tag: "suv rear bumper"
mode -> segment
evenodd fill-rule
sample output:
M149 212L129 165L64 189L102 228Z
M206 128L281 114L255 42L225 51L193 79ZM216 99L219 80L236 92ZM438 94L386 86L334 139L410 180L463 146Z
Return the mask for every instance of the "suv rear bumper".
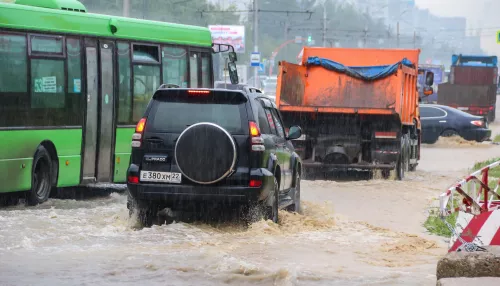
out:
M274 190L274 175L266 169L253 169L251 172L251 179L262 180L262 184L260 187L238 186L216 186L173 184L141 183L137 184L127 183L130 195L136 199L178 204L176 203L201 202L233 202L237 203L265 200Z

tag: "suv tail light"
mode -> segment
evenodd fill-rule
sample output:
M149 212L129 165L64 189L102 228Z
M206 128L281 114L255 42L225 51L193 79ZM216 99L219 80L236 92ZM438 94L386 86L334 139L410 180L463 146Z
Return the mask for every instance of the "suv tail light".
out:
M265 151L264 141L262 137L259 129L256 123L252 121L249 121L249 128L251 140L251 150L254 151L260 152L261 151Z
M141 147L142 143L142 138L144 131L146 123L146 118L141 118L137 125L136 126L135 132L132 137L132 142L131 146L136 148Z
M476 121L471 121L471 125L472 124L479 127L483 127L484 126L484 122L481 120L474 120Z
M129 175L127 179L128 183L134 184L138 184L139 182L139 177L137 176L131 176Z

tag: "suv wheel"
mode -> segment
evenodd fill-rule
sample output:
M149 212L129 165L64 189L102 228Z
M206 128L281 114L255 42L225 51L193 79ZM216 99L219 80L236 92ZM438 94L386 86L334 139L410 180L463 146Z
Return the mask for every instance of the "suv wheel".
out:
M300 193L300 189L301 177L299 172L298 171L295 178L294 197L294 203L289 209L290 211L300 213L301 211Z
M128 195L127 206L129 210L129 216L132 217L135 211L137 217L137 221L144 227L151 227L154 219L157 214L157 209L154 205L149 202L135 199Z
M275 175L274 180L274 195L273 193L274 199L272 205L273 206L265 206L265 219L273 221L274 223L278 223L279 219L278 217L279 209L279 184L277 179Z

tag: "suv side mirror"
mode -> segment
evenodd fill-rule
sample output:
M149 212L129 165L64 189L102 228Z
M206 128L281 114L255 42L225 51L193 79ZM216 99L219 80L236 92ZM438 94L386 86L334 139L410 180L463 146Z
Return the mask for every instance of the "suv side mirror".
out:
M291 128L290 126L289 132L287 138L287 140L294 140L300 138L302 135L302 131L300 127L298 126L292 126Z
M434 73L429 71L429 72L426 73L426 78L425 82L427 86L432 86L434 82Z
M239 82L237 68L235 63L233 62L229 62L228 65L228 69L230 80L232 84L238 84Z

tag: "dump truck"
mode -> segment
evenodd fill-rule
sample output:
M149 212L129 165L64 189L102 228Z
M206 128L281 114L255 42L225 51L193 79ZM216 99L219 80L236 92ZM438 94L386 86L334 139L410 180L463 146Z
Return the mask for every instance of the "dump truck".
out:
M439 84L438 89L439 89L438 104L445 105L456 108L471 114L485 117L490 122L495 121L496 103L496 97L498 85L498 77L497 56L453 55L448 82Z
M402 179L406 171L416 170L420 156L421 128L419 117L419 98L417 88L419 50L385 49L357 49L305 47L302 52L302 61L298 64L282 61L279 65L279 70L276 101L286 126L298 125L303 128L303 136L293 143L303 161L303 166L307 174L318 173L325 174L337 169L381 170L384 177L389 178L391 170L395 170L397 179ZM429 71L426 83L426 93L430 94L434 74Z

